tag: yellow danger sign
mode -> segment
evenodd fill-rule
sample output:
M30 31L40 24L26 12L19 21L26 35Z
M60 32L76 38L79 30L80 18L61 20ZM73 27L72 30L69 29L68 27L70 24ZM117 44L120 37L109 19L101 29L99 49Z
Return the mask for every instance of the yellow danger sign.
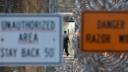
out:
M114 11L110 12L102 11L86 11L82 13L82 20L81 24L82 22L81 29L81 49L82 51L91 52L97 51L101 52L108 51L120 52L124 51L128 51L128 12Z

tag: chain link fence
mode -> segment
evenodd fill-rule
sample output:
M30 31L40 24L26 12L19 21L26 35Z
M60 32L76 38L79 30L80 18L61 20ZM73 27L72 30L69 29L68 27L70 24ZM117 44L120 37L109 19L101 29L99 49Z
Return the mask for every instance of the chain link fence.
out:
M76 53L77 57L76 62L73 64L75 64L75 68L74 72L128 72L128 53L122 53L124 52L120 53L109 52L97 53L83 53L80 51L79 50L80 47L76 47L77 55ZM128 9L128 0L76 0L76 8L75 8L77 12L73 12L75 13L73 14L77 16L75 18L77 22L77 25L80 25L80 19L78 19L80 16L80 12L83 11L89 10L94 11L118 11L116 10L123 11L127 11ZM78 42L79 44L79 41Z

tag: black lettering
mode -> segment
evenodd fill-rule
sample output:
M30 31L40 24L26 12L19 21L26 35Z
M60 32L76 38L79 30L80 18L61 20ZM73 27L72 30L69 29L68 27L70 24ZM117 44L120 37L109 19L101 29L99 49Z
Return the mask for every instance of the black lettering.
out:
M45 57L54 57L54 49L52 48L46 48L44 49Z
M19 36L19 42L23 42L30 43L38 42L38 35L35 33L21 33Z
M2 28L0 29L5 30L11 27L11 22L9 21L3 21L1 22L2 26L1 25Z
M51 21L51 30L54 30L55 29L55 25L54 21Z
M34 41L38 41L38 37L36 33L34 35Z
M124 27L125 23L123 20L98 20L97 23L97 29L124 29L125 25Z
M39 49L35 48L30 49L24 48L23 48L21 52L22 57L39 57L40 56Z
M0 51L0 57L16 57L16 54L17 50L15 49L3 48L1 48Z
M122 43L128 43L128 35L120 35L119 38L119 42Z
M26 30L31 31L40 31L44 30L49 31L53 31L55 28L55 22L51 20L38 20L40 21L36 20L32 20L26 21L27 20L23 20L19 21L2 21L1 24L1 29L7 31L5 30L10 31L14 30L19 31L21 30L26 31L24 30L28 31Z
M86 34L85 37L85 41L89 43L110 43L110 41L111 39L109 34Z

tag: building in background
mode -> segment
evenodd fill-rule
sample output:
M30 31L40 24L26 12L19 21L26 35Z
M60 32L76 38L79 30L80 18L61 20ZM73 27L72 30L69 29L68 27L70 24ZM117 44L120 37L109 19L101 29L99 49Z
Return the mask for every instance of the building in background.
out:
M49 11L49 13L64 12L72 12L73 11L74 3L76 1L72 0L66 0L68 1L62 0L0 0L0 12L14 13L15 12L22 13L20 12L25 13L23 12L27 13L25 12L29 13L32 12L30 13L43 12L48 13Z
M73 12L75 4L75 0L58 0L58 3L57 8L58 6L57 11L60 12Z
M49 0L0 0L0 12L3 13L38 13L42 12L47 13L49 10Z
M22 0L0 0L0 12L5 13L19 12L22 12L23 8L22 7L23 5Z

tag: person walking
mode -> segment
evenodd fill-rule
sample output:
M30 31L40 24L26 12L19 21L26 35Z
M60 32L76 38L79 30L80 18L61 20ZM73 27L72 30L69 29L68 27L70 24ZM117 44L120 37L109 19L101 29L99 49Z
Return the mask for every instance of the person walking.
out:
M64 45L64 49L67 56L69 55L68 48L69 38L66 31L64 31L64 43L63 41Z

